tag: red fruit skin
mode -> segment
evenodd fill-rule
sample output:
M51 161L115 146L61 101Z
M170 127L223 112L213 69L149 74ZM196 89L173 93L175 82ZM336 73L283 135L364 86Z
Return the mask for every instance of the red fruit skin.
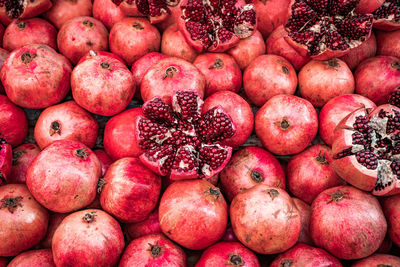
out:
M25 184L26 180L26 173L28 168L32 162L41 151L37 145L33 143L25 143L13 149L12 164L11 174L9 180L8 178L8 183L17 184Z
M236 236L234 232L233 231L232 227L229 222L228 225L224 234L221 238L220 241L233 242L239 242L239 241Z
M245 70L243 76L243 87L245 92L248 97L255 105L260 106L264 105L266 102L274 96L284 94L294 94L296 90L298 80L296 72L292 65L283 57L275 55L262 55L255 59Z
M60 140L54 142L43 150L34 160L28 168L26 178L26 183L29 189L39 203L40 203L48 209L55 212L64 213L80 209L88 205L95 199L98 180L101 174L101 165L96 155L87 147L78 141L66 140Z
M57 36L57 43L60 53L66 56L75 66L79 61L79 60L91 50L96 51L108 51L108 31L101 21L88 16L84 16L73 18L64 23L60 29Z
M189 249L194 250L204 249L214 243L221 238L225 231L227 224L228 214L227 205L219 189L214 186L205 180L197 179L191 180L177 181L171 184L164 193L161 199L159 209L159 217L161 229L165 235L182 246Z
M317 196L312 205L312 212L310 226L310 234L316 246L324 249L340 259L358 259L369 256L378 249L385 237L387 226L385 218L378 200L370 194L350 186L340 186L325 190ZM341 195L336 194L341 191ZM337 195L336 199L333 198Z
M375 109L376 107L375 103L363 96L355 94L345 94L331 99L324 105L319 114L319 134L322 139L328 146L332 146L334 138L334 131L339 122L351 112L363 107Z
M266 46L263 38L261 34L258 30L254 30L256 31L250 37L240 40L238 44L225 52L230 55L235 59L241 70L243 70L256 58L261 55L265 54L266 50Z
M331 99L337 96L354 93L355 83L353 75L347 64L339 59L331 59L326 61L312 60L305 65L300 71L298 76L299 86L299 92L302 97L312 103L316 107L322 107Z
M398 246L400 246L400 212L398 208L400 204L400 195L394 195L396 196L389 197L383 200L382 206L388 223L388 233L390 237L391 240Z
M28 121L24 110L19 107L13 103L4 95L0 95L0 131L1 135L5 138L10 145L16 146L22 143L25 139L27 135L28 129Z
M152 234L155 234L162 233L159 221L158 211L157 207L146 219L140 222L127 224L127 230L130 236L134 239L144 236Z
M176 24L182 14L181 8L180 7L183 1L179 1L176 6L168 6L170 13L168 17L164 20L163 21L158 23L155 26L161 31L159 32L163 32L171 25Z
M9 260L6 258L0 257L0 267L6 267L8 264Z
M260 265L257 257L254 252L253 252L240 243L238 242L219 242L207 248L203 253L200 259L196 264L195 267L221 266L230 265L240 262L241 264L236 266L253 267L259 267Z
M136 132L136 122L139 116L144 116L141 107L136 108L128 109L110 119L105 126L103 142L104 142L104 148L107 153L114 161L126 157L139 157L143 152L139 145L135 134L131 134Z
M130 66L137 60L149 52L156 52L160 50L161 40L161 35L155 26L151 25L147 19L138 17L128 17L130 18L125 18L115 24L110 31L109 40L110 51L121 57Z
M103 150L99 149L93 151L96 155L100 162L102 170L102 176L101 174L102 178L105 174L110 165L114 162L113 161L109 155Z
M242 97L235 93L230 91L221 91L215 93L207 98L204 102L203 108L202 112L203 114L214 107L221 106L227 114L231 117L232 121L236 128L236 130L233 136L224 140L222 143L233 148L238 147L245 143L250 136L253 130L254 126L254 116L250 106Z
M95 145L99 128L98 123L94 116L82 108L74 101L70 101L49 107L41 113L35 125L34 134L35 139L40 148L43 149L55 141L60 140L72 140L80 142L91 148Z
M318 128L318 118L315 110L311 103L304 99L291 95L278 95L273 97L262 106L255 116L255 132L265 148L271 152L278 155L287 155L299 153L307 147L317 134Z
M56 230L63 220L63 219L67 217L71 213L51 213L49 217L49 222L47 232L45 236L42 240L39 245L40 248L47 249L51 249L52 247L52 241L54 234Z
M158 95L167 105L171 105L173 96L175 92L184 90L195 91L203 98L206 82L204 75L191 63L179 58L173 57L169 57L164 59L163 59L151 66L145 74L142 80L141 89L141 96L144 102L149 100Z
M43 16L46 20L50 22L59 30L63 24L67 21L71 19L76 17L87 16L91 16L92 12L93 0L53 0L53 4L52 8L43 14Z
M381 105L387 103L391 93L400 85L400 61L398 58L390 56L376 56L363 61L357 68L354 73L356 88L355 87L356 93L364 96L376 103L374 104Z
M4 62L10 53L6 50L2 48L0 48L0 70L1 68L4 63ZM4 94L5 93L4 88L1 82L0 85L0 94ZM2 27L0 23L0 38L2 41L1 27Z
M400 30L388 32L382 31L376 31L377 51L377 55L391 56L399 58L400 56L400 43L399 45L400 37Z
M376 252L377 253L389 253L391 251L393 243L389 236L389 234L387 233L384 240L379 248ZM388 222L388 230L390 226L389 225L390 223Z
M94 0L93 3L92 13L94 18L99 20L110 30L113 26L116 23L128 16L122 11L120 7L115 5L112 1L113 0Z
M286 172L287 174L287 183L289 191L295 196L308 203L311 204L318 194L327 189L333 187L346 184L336 173L332 167L333 157L332 151L330 147L323 145L316 144L309 147L305 150L291 158L288 163Z
M52 241L52 248L54 260L57 266L115 266L124 248L124 237L120 226L116 220L105 212L100 210L92 209L88 209L72 213L64 219L55 232ZM93 221L88 222L83 219L89 216L94 217Z
M301 228L301 223L300 214L288 193L282 189L265 185L257 185L236 196L233 200L230 207L230 216L233 229L235 234L242 244L256 252L262 254L274 254L283 252L293 246L297 241L299 237Z
M55 263L54 265L53 257L51 249L41 249L37 250L33 250L24 252L15 257L9 264L8 267L29 267L33 266L50 267L56 267Z
M56 39L57 31L53 25L46 21L42 19L38 18L31 18L33 19L16 20L9 24L5 30L3 40L3 48L11 52L16 49L20 48L28 44L44 44L49 46L54 49L57 49Z
M167 56L181 58L190 62L193 63L196 58L198 54L186 41L186 40L181 32L178 28L176 24L173 24L164 31L162 35L161 44L161 53Z
M292 198L294 203L298 210L300 214L301 222L301 230L300 235L298 241L298 243L304 243L308 245L313 245L313 242L310 235L309 228L311 216L311 208L307 203L300 199L296 198Z
M355 12L359 14L367 14L372 12L379 8L385 1L386 0L360 0L357 6L356 7Z
M2 219L2 226L0 230L0 238L2 241L0 244L0 256L4 257L15 256L37 244L46 234L49 216L47 210L40 205L33 197L25 185L11 184L0 186L0 200L3 204L6 198L12 198L23 197L18 202L19 205L10 211L7 207L2 207L0 210L0 215Z
M221 185L226 197L230 202L238 194L259 184L264 184L268 186L278 187L284 189L285 189L285 174L278 160L270 153L262 148L250 146L241 149L236 152L223 170L221 171L220 176Z
M3 46L2 42L5 29L5 28L0 22L0 46L2 47Z
M29 18L37 16L41 14L51 8L52 4L51 0L38 0L36 1L26 1L26 5L23 12L20 14L18 18L21 19ZM6 11L6 7L3 5L0 9L0 22L4 25L8 25L14 20L8 16Z
M106 116L112 116L122 111L127 107L134 95L136 87L132 74L124 63L123 63L112 54L107 52L98 53L91 51L88 56L83 58L74 69L71 76L71 85L73 97L77 104L89 111L96 114Z
M353 267L361 267L380 266L400 266L400 258L396 256L392 255L384 254L373 254L373 255L358 261L351 265Z
M323 249L313 247L302 243L298 243L297 245L285 252L277 256L274 260L269 266L272 267L277 267L284 266L288 264L293 267L320 266L339 267L343 267L339 260L334 257Z
M13 157L11 144L8 144L0 135L0 185L8 181L11 173L12 165L12 157Z
M137 6L136 1L129 1L130 3L126 1L122 1L119 6L120 6L121 10L127 15L131 17L141 17L145 16L144 14L139 11ZM147 17L151 24L154 24L163 21L169 16L169 12L160 12L161 14L157 16L153 16L149 15ZM146 2L144 5L148 3ZM156 3L158 2L154 2L152 3Z
M140 266L146 266L151 267L164 266L183 267L187 266L187 262L185 252L178 246L172 242L162 234L151 234L133 240L127 247L125 251L120 260L119 267ZM161 252L154 251L155 255L152 254L152 246L158 245L161 249Z

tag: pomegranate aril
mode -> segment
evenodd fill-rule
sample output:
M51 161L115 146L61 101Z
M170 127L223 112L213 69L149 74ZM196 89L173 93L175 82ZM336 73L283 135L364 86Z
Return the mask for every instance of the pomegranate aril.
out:
M400 88L399 88L395 90L390 96L389 100L389 104L399 107L400 107Z
M0 7L1 7L5 6L7 15L11 18L14 19L15 19L21 16L21 15L24 11L26 3L27 0L0 0Z
M156 97L144 105L143 106L143 114L149 119L163 124L170 125L175 121L174 115L173 115L171 107L170 107L161 100L161 98L157 97Z

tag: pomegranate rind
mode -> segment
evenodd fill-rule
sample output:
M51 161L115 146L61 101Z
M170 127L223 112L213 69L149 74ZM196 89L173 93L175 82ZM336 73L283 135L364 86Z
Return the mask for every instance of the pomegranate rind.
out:
M6 141L5 140L0 138L0 185L6 183L9 179L10 173L11 175L12 161L13 156L12 153L12 148L10 144L6 143Z

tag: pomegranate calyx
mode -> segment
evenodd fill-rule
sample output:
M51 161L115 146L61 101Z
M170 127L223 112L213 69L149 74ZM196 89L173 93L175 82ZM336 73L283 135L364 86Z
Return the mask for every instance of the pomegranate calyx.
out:
M86 223L90 223L95 221L95 217L97 216L96 211L92 211L92 212L85 213L84 217L82 217L82 220Z
M166 246L160 246L158 242L158 241L153 245L150 243L147 244L151 247L146 251L149 251L153 259L155 259L159 257L163 254L165 247Z
M18 207L22 207L21 200L22 202L23 197L19 196L17 197L3 198L0 202L1 202L0 209L7 208L10 213L14 213L15 211Z
M349 192L347 191L342 191L338 190L332 193L328 193L326 194L330 196L329 197L327 201L327 203L329 203L333 202L338 203L344 199L346 198L349 199Z
M244 266L245 264L245 262L240 254L232 253L232 252L228 254L228 260L227 260L225 265L237 267Z

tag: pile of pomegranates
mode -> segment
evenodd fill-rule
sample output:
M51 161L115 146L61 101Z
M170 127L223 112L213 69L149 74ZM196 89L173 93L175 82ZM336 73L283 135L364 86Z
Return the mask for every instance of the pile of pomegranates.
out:
M115 267L162 267L224 267L332 267L353 266L400 267L400 0L39 0L0 0L0 267Z

